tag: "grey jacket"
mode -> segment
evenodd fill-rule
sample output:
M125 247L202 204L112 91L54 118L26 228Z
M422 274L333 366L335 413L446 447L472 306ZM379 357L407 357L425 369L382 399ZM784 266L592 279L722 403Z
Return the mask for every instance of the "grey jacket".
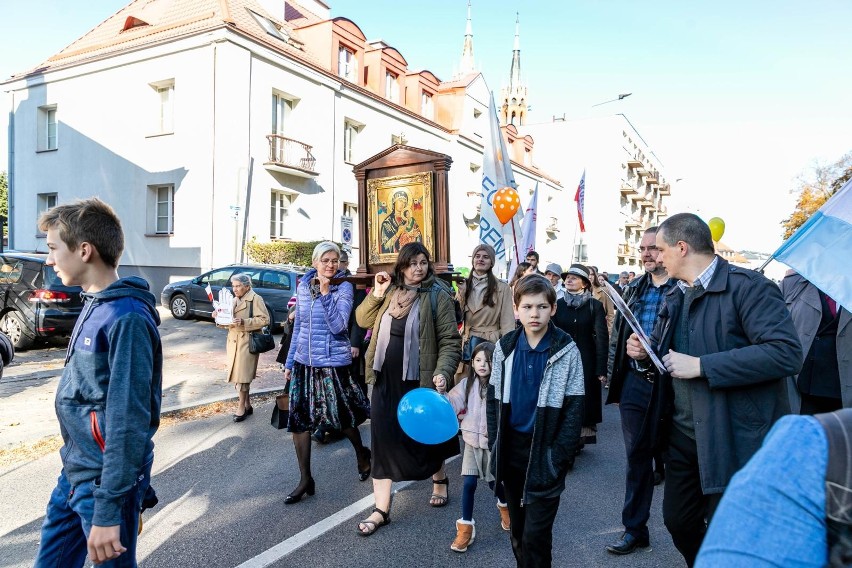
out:
M802 365L801 345L778 286L757 272L731 265L720 257L717 268L705 291L692 302L688 317L690 355L700 357L701 377L685 381L690 388L702 491L706 494L723 492L731 478L756 452L774 422L790 410L784 382L789 375L798 373ZM673 347L675 326L680 317L684 293L676 286L666 294L652 338L652 344L661 358ZM658 378L661 382L657 394L660 399L652 408L660 412L663 440L673 412L672 378L667 373Z
M818 289L801 275L791 271L782 279L781 290L802 345L802 362L809 353L822 316L822 309ZM844 408L852 407L852 324L852 314L838 305L840 315L837 334L837 352L842 402ZM791 408L794 413L800 412L801 398L796 385L797 374L788 378L787 385Z

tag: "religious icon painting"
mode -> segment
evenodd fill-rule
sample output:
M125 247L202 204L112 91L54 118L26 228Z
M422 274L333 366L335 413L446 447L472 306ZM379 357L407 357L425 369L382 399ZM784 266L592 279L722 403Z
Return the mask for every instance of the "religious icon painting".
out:
M422 242L434 257L432 171L414 174L367 180L369 255L369 263L374 264L394 263L401 248L411 242Z

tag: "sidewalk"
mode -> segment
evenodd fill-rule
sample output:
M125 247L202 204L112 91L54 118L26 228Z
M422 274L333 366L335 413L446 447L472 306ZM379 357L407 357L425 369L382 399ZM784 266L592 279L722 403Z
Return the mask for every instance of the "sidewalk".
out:
M180 321L173 318L167 309L158 307L162 322L160 327L164 356L162 414L200 405L236 398L235 389L225 381L225 344L226 330L216 328L212 322L194 320ZM14 362L4 370L0 385L0 450L60 433L54 410L54 400L56 389L64 364L65 348L60 345L17 353ZM277 349L261 354L256 378L252 385L252 394L280 390L284 387L283 375L276 361Z

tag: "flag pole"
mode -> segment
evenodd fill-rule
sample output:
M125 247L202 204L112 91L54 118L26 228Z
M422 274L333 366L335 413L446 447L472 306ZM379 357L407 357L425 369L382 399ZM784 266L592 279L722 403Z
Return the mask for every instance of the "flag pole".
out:
M570 264L574 264L575 248L576 239L578 227L579 225L579 220L575 225L575 229L572 241L571 250L571 259Z

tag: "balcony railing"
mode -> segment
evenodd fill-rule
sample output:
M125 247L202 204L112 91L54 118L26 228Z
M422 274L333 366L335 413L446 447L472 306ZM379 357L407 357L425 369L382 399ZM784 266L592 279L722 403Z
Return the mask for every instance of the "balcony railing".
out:
M276 134L267 135L269 143L269 160L264 165L269 169L302 177L313 177L318 175L316 168L316 160L312 153L312 146L305 143Z

